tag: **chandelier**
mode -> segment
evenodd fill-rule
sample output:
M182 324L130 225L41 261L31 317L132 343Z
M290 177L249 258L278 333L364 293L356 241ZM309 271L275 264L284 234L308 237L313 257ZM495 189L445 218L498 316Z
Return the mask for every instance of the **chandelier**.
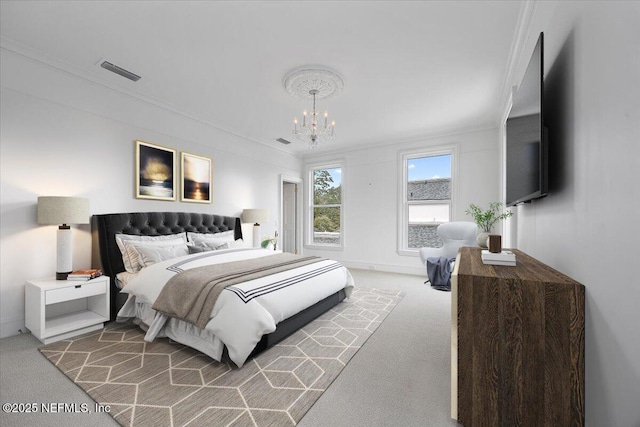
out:
M316 97L319 92L317 89L313 89L308 92L313 98L313 107L309 115L306 109L303 113L302 123L298 126L298 118L293 119L294 125L293 134L299 139L303 141L308 141L310 149L316 149L318 144L332 140L335 135L335 121L328 122L328 112L324 111L323 118L318 118L318 112L316 108Z
M317 108L317 99L327 98L341 91L344 85L342 77L334 71L322 66L313 65L300 67L289 72L285 78L284 83L285 88L291 95L304 100L312 100L312 111L304 110L301 123L296 117L293 122L293 134L297 139L308 143L311 149L316 149L321 144L333 139L335 135L335 120L329 121L328 112L320 113Z

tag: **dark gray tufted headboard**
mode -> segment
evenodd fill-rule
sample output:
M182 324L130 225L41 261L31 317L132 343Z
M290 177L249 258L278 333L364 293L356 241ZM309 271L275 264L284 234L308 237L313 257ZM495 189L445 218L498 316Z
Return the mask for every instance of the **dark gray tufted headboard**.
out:
M178 234L186 232L215 233L234 230L235 240L242 238L242 232L240 218L208 214L168 212L149 212L145 213L122 213L94 215L99 241L100 260L104 274L111 277L111 318L115 320L115 315L126 299L118 296L120 292L115 283L115 274L125 271L120 251L116 244L115 235L120 233L125 234L152 236Z

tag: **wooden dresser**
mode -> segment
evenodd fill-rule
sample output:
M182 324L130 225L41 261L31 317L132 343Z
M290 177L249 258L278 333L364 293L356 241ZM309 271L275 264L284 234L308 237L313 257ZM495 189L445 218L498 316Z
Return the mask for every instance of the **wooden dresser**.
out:
M465 426L583 426L585 410L584 353L584 286L518 250L512 250L516 255L517 267L482 264L480 248L460 248L452 277L452 378L451 391L452 417Z

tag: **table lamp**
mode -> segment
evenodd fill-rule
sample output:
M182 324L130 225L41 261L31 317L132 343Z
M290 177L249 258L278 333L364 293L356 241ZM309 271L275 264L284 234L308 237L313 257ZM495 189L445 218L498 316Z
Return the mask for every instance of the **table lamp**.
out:
M38 197L37 208L37 218L38 224L45 225L59 225L57 232L57 257L56 280L66 280L68 274L72 272L72 246L73 246L71 230L69 224L89 224L89 200L85 198L71 197L44 196Z
M266 209L244 209L242 215L243 222L248 223L254 223L253 232L253 247L260 247L260 223L266 223L269 219L269 211Z

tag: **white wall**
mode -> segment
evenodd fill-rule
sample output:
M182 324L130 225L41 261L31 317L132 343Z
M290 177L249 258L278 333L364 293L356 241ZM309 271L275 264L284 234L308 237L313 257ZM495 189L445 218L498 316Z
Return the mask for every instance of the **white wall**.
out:
M338 160L344 161L343 185L344 224L344 250L334 251L305 248L305 254L315 254L336 259L351 267L425 275L425 270L417 256L399 255L397 242L398 230L398 197L401 168L399 153L403 151L447 145L458 145L458 194L451 220L474 221L464 213L471 203L487 206L489 202L500 200L500 173L499 137L497 129L481 131L428 138L414 141L331 154L319 154L305 157L305 164ZM305 173L305 186L308 178Z
M0 247L0 337L13 335L24 329L24 284L27 279L51 276L55 274L55 226L39 226L36 221L36 200L40 194L89 197L91 214L142 211L187 211L237 216L246 208L268 208L272 213L270 221L262 226L262 234L274 234L279 210L280 174L301 178L301 162L298 158L214 128L194 119L172 112L53 67L39 60L2 49L1 64L2 70L0 157L1 184L0 193L1 228ZM210 204L141 200L134 198L134 142L138 139L214 158L214 203ZM74 268L87 268L91 262L90 225L72 226L74 237ZM251 240L251 226L244 232L246 240Z
M545 32L545 117L549 127L550 149L550 196L530 204L518 207L517 235L519 248L582 283L586 288L586 420L589 426L640 426L640 283L635 267L638 261L640 230L640 2L540 2L536 6L523 58L527 60L539 31Z

